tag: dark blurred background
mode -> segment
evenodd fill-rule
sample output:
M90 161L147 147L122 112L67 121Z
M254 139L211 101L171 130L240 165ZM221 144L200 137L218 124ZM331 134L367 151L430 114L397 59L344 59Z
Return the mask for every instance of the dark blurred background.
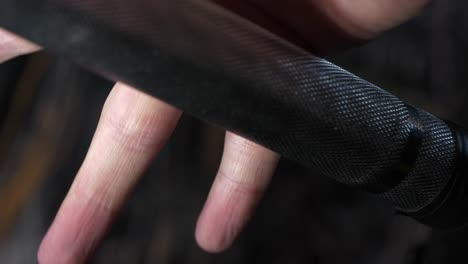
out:
M286 160L282 161L264 201L246 230L230 251L219 255L204 254L196 245L193 236L196 220L217 169L223 143L224 131L185 115L170 142L148 172L91 263L301 263L324 264L346 263L369 264L402 264L464 263L468 262L468 228L446 232L432 230L407 218L395 214L389 204L338 184L313 171ZM103 102L112 87L111 83L64 60L45 53L41 53L16 59L0 66L0 263L11 264L36 263L36 251L41 239L51 222L83 159L95 128ZM366 45L328 59L391 91L407 101L439 116L468 126L468 91L465 86L468 79L468 2L461 0L438 0L423 15Z

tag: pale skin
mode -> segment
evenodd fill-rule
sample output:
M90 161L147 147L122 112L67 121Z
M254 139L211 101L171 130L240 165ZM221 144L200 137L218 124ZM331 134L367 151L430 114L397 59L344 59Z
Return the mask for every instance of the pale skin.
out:
M86 158L50 229L42 242L38 255L39 262L43 264L60 263L84 263L94 250L143 173L159 152L169 138L182 114L180 110L124 84L118 82L111 92L103 108L101 118ZM231 133L227 132L222 162L204 208L201 213L196 228L195 236L200 247L209 252L215 253L223 251L231 245L251 216L268 185L278 163L280 156L272 151ZM428 0L296 0L290 5L319 10L333 23L349 36L362 40L369 39L386 30L405 21L419 12L428 4ZM7 31L0 29L0 63L20 55L38 51L40 47ZM270 6L279 6L287 1L246 0L247 4L251 2L274 13L278 11ZM284 23L288 24L289 20L284 18L290 11L287 3L281 11Z

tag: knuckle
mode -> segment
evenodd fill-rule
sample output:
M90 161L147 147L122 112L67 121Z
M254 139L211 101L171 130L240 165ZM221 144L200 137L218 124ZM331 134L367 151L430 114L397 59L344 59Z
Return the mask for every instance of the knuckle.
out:
M235 174L229 173L222 169L218 173L217 179L232 192L241 194L246 195L253 195L260 194L264 191L262 187L255 184L251 181L245 179L249 175L245 175Z
M235 148L240 150L245 149L252 149L257 148L260 146L255 143L249 140L237 135L230 133L229 132L229 137L228 135L227 139Z
M101 118L103 127L104 127L107 135L114 141L125 147L132 149L139 150L160 144L164 141L165 137L163 137L164 131L158 131L154 128L164 127L158 113L152 114L126 115L116 112L105 112Z

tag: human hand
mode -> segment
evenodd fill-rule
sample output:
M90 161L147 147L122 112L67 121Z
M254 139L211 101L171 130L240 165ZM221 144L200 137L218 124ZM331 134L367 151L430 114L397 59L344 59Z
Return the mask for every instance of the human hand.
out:
M179 110L123 84L116 84L105 104L99 124L87 156L53 224L44 240L39 253L39 262L44 263L82 263L93 251L145 169L158 153L171 134L181 114ZM416 14L429 0L356 0L352 1L340 0L297 0L287 2L260 0L241 1L217 0L223 4L278 33L318 52L328 51L368 39ZM216 179L197 225L196 238L201 247L210 252L221 252L230 245L248 220L267 186L275 169L279 156L271 151L228 132L226 138L224 154ZM35 45L4 31L0 31L0 61L40 49Z

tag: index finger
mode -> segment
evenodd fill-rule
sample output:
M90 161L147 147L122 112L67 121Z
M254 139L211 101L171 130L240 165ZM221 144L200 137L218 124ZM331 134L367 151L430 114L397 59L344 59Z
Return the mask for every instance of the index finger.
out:
M181 114L179 110L126 85L118 83L111 92L104 106L98 126L87 155L53 223L43 241L38 254L39 263L84 263L92 254L143 173L168 139L175 127Z

